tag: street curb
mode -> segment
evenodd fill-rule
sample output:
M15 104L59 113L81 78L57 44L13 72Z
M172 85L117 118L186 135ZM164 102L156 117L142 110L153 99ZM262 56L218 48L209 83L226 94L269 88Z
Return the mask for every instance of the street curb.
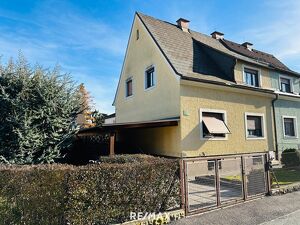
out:
M300 190L300 182L298 182L293 184L292 184L284 186L285 187L275 188L277 189L272 189L270 194L272 195L270 196L280 195L293 192L298 191Z

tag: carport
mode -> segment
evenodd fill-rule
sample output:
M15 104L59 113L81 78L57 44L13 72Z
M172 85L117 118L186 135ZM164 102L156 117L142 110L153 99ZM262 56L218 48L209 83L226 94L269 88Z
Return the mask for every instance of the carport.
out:
M83 129L78 132L77 137L80 138L93 137L101 135L106 136L109 140L109 156L112 156L116 154L116 139L124 134L129 131L134 130L165 127L178 126L180 120L179 117L175 117L177 118L171 118L158 120L146 121L136 122L118 123L104 124L101 126Z

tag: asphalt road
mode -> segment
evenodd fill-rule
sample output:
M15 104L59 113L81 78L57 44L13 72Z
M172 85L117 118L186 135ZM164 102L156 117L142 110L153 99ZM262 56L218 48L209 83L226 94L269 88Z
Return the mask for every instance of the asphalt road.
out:
M300 191L278 196L266 197L237 205L230 207L206 213L199 215L188 217L172 223L178 225L244 225L300 225Z

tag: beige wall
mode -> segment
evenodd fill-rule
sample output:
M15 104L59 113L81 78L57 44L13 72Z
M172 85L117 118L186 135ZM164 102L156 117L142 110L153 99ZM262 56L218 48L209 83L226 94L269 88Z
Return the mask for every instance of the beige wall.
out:
M243 69L244 67L249 68L251 68L259 70L260 74L260 84L262 88L272 89L271 80L270 70L269 70L266 68L261 67L257 66L253 66L253 65L242 62L238 60L235 67L234 71L235 79L238 84L244 84L243 77Z
M143 25L136 15L134 22L126 56L120 80L115 102L116 114L116 122L134 122L167 118L179 116L180 112L179 89L179 78L175 74ZM145 90L144 83L145 69L151 65L155 65L156 81L156 86L149 90ZM125 82L129 77L133 77L133 96L126 98L125 95ZM139 29L139 40L136 40L136 30Z
M173 126L171 127L148 128L133 130L127 130L123 137L127 143L130 143L132 149L141 151L145 153L155 154L156 155L176 157L181 157L180 144L180 126Z
M183 152L183 156L193 157L191 156L216 155L231 154L257 152L269 151L274 149L273 131L272 127L273 123L271 115L271 98L252 95L248 93L241 93L229 92L228 90L214 89L202 86L203 87L185 85L181 85L181 112L185 111L185 115L181 115L181 149ZM225 110L227 113L227 125L232 133L228 135L228 140L200 140L199 111L202 108ZM246 140L245 129L245 112L262 113L265 115L266 129L266 139L262 140Z

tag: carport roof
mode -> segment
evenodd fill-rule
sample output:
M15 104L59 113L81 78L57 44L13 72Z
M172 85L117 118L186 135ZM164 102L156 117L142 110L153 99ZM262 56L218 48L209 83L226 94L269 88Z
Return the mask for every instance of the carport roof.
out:
M101 133L112 132L125 129L129 129L148 128L164 127L171 126L177 126L181 118L177 117L173 117L175 118L168 118L164 119L147 121L133 122L118 123L104 124L102 126L98 126L90 128L81 129L78 133L79 136L90 135L96 133Z

